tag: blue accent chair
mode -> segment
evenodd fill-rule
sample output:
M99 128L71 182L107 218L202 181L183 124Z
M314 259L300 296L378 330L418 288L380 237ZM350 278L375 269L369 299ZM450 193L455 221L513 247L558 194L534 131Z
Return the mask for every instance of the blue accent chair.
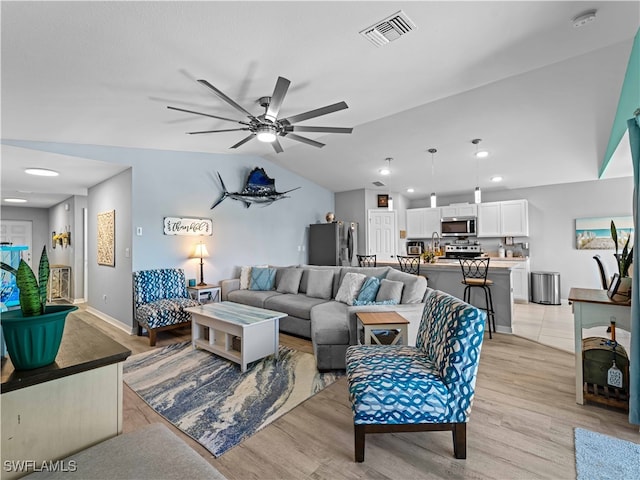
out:
M134 319L137 323L137 334L142 335L142 328L148 330L150 345L156 345L156 332L171 329L189 325L191 320L191 315L183 309L199 305L198 301L190 298L187 292L184 271L180 269L157 269L133 272Z
M485 312L446 293L435 290L428 294L419 328L415 346L389 345L355 345L348 348L346 354L346 366L350 398L354 419L355 462L364 462L365 434L374 433L446 430L452 431L455 458L466 459L466 425L470 415L486 319Z

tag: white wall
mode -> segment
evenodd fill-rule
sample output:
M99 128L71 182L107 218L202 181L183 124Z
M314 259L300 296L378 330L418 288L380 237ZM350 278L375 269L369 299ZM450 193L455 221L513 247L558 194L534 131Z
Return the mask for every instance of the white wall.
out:
M41 208L2 206L0 209L0 219L5 220L30 221L32 224L32 263L37 268L43 246L47 245L48 249L47 253L49 256L50 250L50 236L48 217L48 209Z
M590 288L602 288L593 254L600 254L610 275L617 271L612 250L577 250L575 246L575 222L576 218L625 216L632 214L633 177L620 178L520 189L493 191L483 191L483 201L497 201L517 199L527 199L529 204L529 239L532 271L555 271L561 274L562 298L567 298L571 287ZM451 203L469 201L468 195L444 197L439 204L444 205ZM411 202L411 209L428 205L428 199ZM494 244L495 241L481 239L481 241Z

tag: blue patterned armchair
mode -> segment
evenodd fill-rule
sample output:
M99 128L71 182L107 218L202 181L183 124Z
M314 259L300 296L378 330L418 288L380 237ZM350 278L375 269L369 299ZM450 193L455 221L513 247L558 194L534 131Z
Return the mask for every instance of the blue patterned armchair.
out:
M355 461L364 462L365 434L370 433L446 430L452 430L455 458L466 459L466 424L470 414L486 318L486 313L448 294L435 290L428 295L419 328L415 347L396 345L357 345L349 347L346 354L348 384L354 419Z
M182 269L157 269L137 271L133 273L134 318L137 323L137 335L142 335L142 328L148 330L150 345L154 346L156 342L156 332L188 325L191 319L190 313L186 312L185 308L196 306L200 303L190 298L186 289L185 275Z

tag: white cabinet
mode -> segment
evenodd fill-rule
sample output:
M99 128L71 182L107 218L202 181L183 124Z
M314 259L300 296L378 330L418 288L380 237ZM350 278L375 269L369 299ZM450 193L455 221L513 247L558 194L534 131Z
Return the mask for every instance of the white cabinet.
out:
M454 204L447 206L441 208L441 217L454 217L469 216L476 217L478 214L478 205L474 204L470 204Z
M522 303L528 303L529 299L529 276L530 270L529 261L528 259L519 263L522 263L511 270L512 284L514 302L515 301Z
M513 200L511 201L481 203L478 208L478 237L503 237L507 236L520 237L529 235L528 222L528 204L527 200Z
M433 232L440 234L440 230L441 208L417 208L415 209L407 209L406 214L407 238L431 238Z

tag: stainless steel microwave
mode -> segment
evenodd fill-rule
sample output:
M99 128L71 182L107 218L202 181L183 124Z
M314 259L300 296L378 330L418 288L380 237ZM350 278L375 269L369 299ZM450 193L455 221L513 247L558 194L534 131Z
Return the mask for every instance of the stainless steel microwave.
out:
M463 237L476 236L477 232L476 228L477 224L477 217L445 217L441 219L441 237Z

